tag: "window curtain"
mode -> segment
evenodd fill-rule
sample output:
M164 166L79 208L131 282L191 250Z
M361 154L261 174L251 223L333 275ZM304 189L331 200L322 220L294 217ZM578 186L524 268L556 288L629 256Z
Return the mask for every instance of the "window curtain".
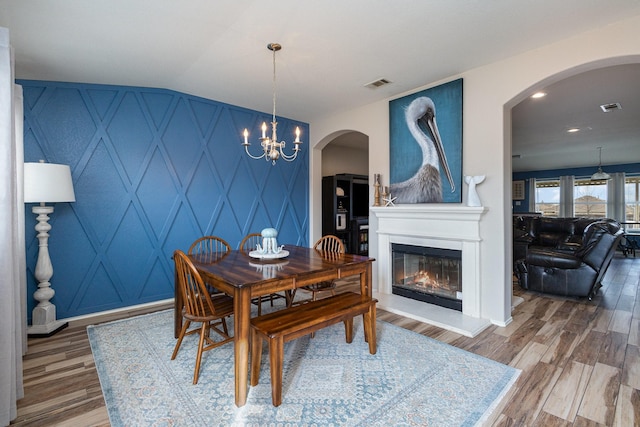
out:
M559 217L572 217L574 214L574 176L560 176L560 184Z
M22 356L26 348L26 303L24 299L26 288L25 278L24 213L22 178L23 174L22 115L21 91L14 83L12 54L8 29L0 27L0 180L2 187L0 193L0 253L4 256L0 256L0 421L0 425L8 425L17 415L17 400L23 397ZM16 91L20 98L15 104Z
M625 210L626 206L625 195L625 175L624 171L619 173L614 173L610 174L612 178L608 181L607 188L607 217L617 220L619 222L625 222L626 214Z
M528 191L529 196L528 201L528 212L535 212L536 210L536 179L534 178L529 178Z

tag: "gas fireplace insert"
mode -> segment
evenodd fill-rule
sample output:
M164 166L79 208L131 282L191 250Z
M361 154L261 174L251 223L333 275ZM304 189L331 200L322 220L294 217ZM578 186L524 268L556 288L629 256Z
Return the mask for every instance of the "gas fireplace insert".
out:
M461 258L462 252L457 250L392 243L392 293L398 295L460 311L462 310Z

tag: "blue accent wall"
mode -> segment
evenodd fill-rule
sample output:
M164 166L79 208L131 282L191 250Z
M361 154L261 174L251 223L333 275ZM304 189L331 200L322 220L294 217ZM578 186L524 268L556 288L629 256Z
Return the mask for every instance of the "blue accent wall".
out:
M525 200L519 201L520 205L516 205L518 201L512 201L512 209L514 213L520 213L527 212L530 198L529 189L529 178L542 179L549 179L558 178L561 176L569 176L573 175L577 178L583 178L590 177L598 169L595 167L583 168L557 169L552 170L534 171L513 173L512 176L513 181L521 180L525 180ZM616 173L623 172L635 175L640 174L640 163L631 163L633 164L611 165L603 166L603 170L609 173Z
M65 318L170 298L174 295L172 254L175 249L186 251L194 240L204 235L219 235L236 248L244 235L270 226L279 230L278 243L308 246L309 190L308 125L278 117L279 138L292 142L295 127L300 126L305 144L297 160L291 163L279 160L275 166L264 160L249 159L242 146L241 132L246 126L251 132L253 154L259 153L259 126L263 121L271 122L271 115L168 90L130 87L18 80L24 90L24 146L26 162L45 161L70 165L76 196L76 203L57 203L51 218L49 249L54 271L51 281L58 318ZM36 302L32 296L38 285L33 275L38 253L34 215L27 204L26 217L29 317Z

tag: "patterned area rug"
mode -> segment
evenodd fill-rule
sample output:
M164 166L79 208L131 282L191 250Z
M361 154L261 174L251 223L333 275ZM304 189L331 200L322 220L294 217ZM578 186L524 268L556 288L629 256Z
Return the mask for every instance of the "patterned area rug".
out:
M381 321L377 322L378 351L371 356L364 340L361 316L354 321L354 340L350 345L345 342L343 324L338 324L317 332L315 338L303 337L286 344L283 380L283 401L280 407L272 407L267 348L265 344L259 386L249 388L247 403L242 409L234 405L233 344L228 344L204 353L199 383L192 386L197 340L195 335L186 338L175 361L169 360L174 346L172 310L168 310L87 328L90 342L112 426L462 426L481 425L493 411L520 374L518 370Z

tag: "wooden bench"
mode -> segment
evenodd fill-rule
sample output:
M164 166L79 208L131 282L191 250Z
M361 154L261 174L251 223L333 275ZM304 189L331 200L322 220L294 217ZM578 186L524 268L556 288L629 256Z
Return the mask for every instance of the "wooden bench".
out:
M251 319L251 371L250 380L251 386L257 385L259 381L262 347L262 340L267 339L269 344L270 370L272 389L272 401L275 407L281 405L284 343L342 321L345 325L346 342L351 343L353 339L353 318L358 315L363 314L365 339L368 343L370 354L376 354L376 329L375 325L377 300L365 295L350 292L346 292L323 299L310 302L260 316Z

